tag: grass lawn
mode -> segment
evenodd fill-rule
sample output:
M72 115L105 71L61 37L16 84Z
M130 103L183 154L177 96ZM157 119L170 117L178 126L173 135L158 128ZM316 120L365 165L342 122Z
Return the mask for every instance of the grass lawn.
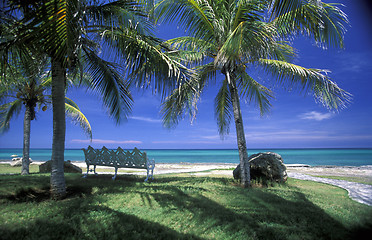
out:
M111 180L112 175L98 175L81 178L82 174L66 174L68 197L61 201L49 200L49 174L33 174L28 176L12 175L0 175L0 239L363 239L371 236L372 208L351 200L345 190L321 183L291 179L286 184L265 188L257 187L242 190L232 178L222 177L196 177L189 174L158 175L153 183L143 183L144 177L119 175L115 181Z
M0 174L20 174L21 172L21 166L17 167L13 167L8 164L0 164ZM29 172L32 173L38 173L39 171L39 166L31 164L29 166Z

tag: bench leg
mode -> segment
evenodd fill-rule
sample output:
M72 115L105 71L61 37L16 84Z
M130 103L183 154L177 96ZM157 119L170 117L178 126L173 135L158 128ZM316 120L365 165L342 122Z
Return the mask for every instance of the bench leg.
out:
M86 178L88 176L89 170L89 166L91 166L87 164L87 170L86 174L84 174L83 178Z
M96 170L96 165L94 165L94 174L97 175Z
M154 168L147 168L147 179L146 177L145 182L147 182L150 176L151 177L153 181L154 179L153 172ZM148 173L151 171L151 174Z
M115 174L113 178L112 176L112 180L115 180L117 175L117 171L118 169L119 168L115 167Z

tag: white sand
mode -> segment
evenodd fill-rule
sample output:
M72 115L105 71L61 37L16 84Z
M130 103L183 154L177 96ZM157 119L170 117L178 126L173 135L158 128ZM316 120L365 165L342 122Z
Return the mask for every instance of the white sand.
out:
M332 176L360 177L372 180L372 165L355 167L353 166L316 166L312 167L307 165L299 164L287 164L287 173L298 173L311 175ZM188 172L197 173L197 175L201 175L216 174L221 175L232 176L232 170L225 170L235 168L238 164L226 163L157 163L153 174L182 173L186 173ZM72 163L77 166L81 168L86 168L85 162L81 161L73 161ZM140 169L127 169L133 172L137 172L140 174L145 174L144 170ZM98 167L96 169L98 173L100 169L114 169L111 167L96 166ZM39 165L43 163L39 161L35 161L31 164ZM0 163L10 163L10 161L0 160ZM207 170L214 170L210 171ZM202 171L209 171L205 172Z

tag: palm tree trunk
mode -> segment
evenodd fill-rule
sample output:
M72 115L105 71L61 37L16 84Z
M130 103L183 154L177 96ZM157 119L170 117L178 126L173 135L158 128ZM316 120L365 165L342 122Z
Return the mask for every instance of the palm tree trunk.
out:
M51 177L50 181L52 198L57 200L65 197L66 193L66 187L64 175L64 158L65 136L65 93L65 89L66 73L61 64L58 60L52 58L52 93L53 115L53 141L52 148L51 171Z
M236 86L236 82L234 77L230 75L227 70L225 74L229 83L229 86L231 97L233 107L234 119L236 130L237 138L237 142L239 154L241 174L241 184L246 188L251 187L250 178L250 164L248 160L248 156L245 137L243 121L241 111L238 91Z
M24 126L24 130L23 128L24 133L23 140L23 151L22 164L21 175L28 175L29 173L29 157L30 143L30 139L31 119L31 112L30 105L29 107L26 103L25 107Z

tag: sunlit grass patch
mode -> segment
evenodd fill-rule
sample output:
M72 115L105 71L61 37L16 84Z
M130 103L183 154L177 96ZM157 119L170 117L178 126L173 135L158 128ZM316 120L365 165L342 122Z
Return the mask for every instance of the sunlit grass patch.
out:
M0 164L0 174L20 174L21 172L21 166L16 167L12 167L10 164L4 163L6 164ZM30 164L29 169L30 173L38 173L39 171L39 167L38 165Z

